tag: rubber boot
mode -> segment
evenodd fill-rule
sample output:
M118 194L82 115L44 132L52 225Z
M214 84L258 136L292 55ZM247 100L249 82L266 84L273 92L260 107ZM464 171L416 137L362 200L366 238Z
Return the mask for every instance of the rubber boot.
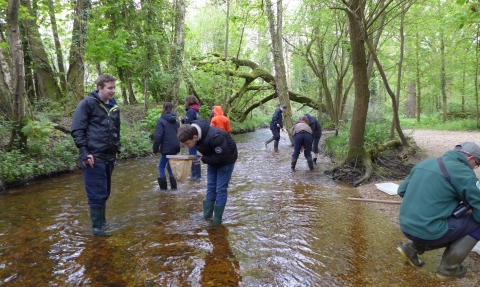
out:
M176 190L177 188L177 182L175 178L173 177L169 177L170 180L171 190Z
M311 158L307 158L307 161L310 171L313 171L314 167L312 158L310 157Z
M274 140L274 150L278 151L279 141L280 140Z
M193 165L193 175L192 179L196 180L200 180L201 178L201 164L197 164Z
M102 227L106 227L108 225L106 219L106 207L103 207L102 210Z
M292 156L291 163L291 169L294 170L295 170L296 165L298 158Z
M160 189L161 190L165 190L169 189L167 187L167 182L166 177L160 177L158 178L158 182Z
M267 148L267 146L270 142L274 140L273 135L272 137L264 142L264 147Z
M400 241L398 244L397 250L403 255L412 266L421 267L425 264L424 262L419 259L418 258L417 254L422 254L426 251L426 247L415 243L412 241L407 242L409 243L403 244Z
M313 158L313 162L316 166L317 162L317 158Z
M467 268L461 264L465 259L471 251L478 241L472 237L468 235L463 237L452 242L444 251L440 265L437 270L437 276L441 278L450 278L463 276L466 272Z
M222 219L225 207L226 206L214 206L214 219L210 224L211 227L217 226L221 224L222 223Z
M206 219L211 219L213 215L214 209L214 207L215 201L211 201L205 200L203 202L203 218Z
M105 208L90 208L90 215L92 222L92 224L93 234L97 236L111 236L112 234L113 233L103 231L103 225L102 227L103 217L103 209Z

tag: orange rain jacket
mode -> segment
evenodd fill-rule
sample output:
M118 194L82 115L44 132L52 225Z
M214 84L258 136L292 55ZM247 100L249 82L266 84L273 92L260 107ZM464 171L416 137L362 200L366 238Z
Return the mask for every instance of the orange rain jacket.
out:
M229 133L231 133L231 129L229 119L223 115L223 112L221 106L215 106L214 109L214 115L211 121L211 125L218 128L222 129L228 132Z

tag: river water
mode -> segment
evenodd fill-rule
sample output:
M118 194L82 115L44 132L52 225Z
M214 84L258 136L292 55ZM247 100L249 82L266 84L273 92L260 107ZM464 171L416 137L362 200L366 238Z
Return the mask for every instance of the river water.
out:
M0 286L478 286L477 273L471 271L463 281L443 281L434 276L442 253L428 252L421 258L428 263L422 268L415 268L406 263L396 251L396 242L406 239L386 216L370 208L368 204L345 200L359 194L348 185L333 181L322 172L332 166L323 158L311 173L303 156L299 158L295 173L290 170L290 157L293 150L288 140L281 140L279 152L273 152L273 143L265 150L261 142L270 136L269 130L260 130L256 132L235 136L240 154L230 183L228 201L222 226L209 227L208 222L197 219L201 215L206 186L206 167L202 165L203 181L179 183L177 191L160 191L157 182L157 170L158 156L119 161L114 169L112 195L107 204L107 220L113 223L110 228L114 235L108 238L93 237L81 172L77 172L50 179L34 182L23 188L11 189L0 195Z

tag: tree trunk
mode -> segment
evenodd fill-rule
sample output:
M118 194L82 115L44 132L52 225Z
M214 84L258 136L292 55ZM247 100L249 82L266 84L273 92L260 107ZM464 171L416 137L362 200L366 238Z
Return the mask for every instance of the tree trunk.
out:
M130 68L127 67L126 69L125 67L127 80L128 99L129 104L131 105L136 104L138 103L135 97L135 94L133 88L133 84Z
M445 63L445 47L443 31L440 33L440 37L441 63L441 88L443 104L443 122L445 123L447 120L447 105L446 84Z
M12 61L13 71L13 92L12 96L13 102L13 125L10 143L9 143L8 148L9 150L18 149L25 149L27 142L27 138L21 131L26 111L26 106L25 77L24 62L19 23L18 15L19 7L19 0L9 0L7 7L7 24L9 39L9 49Z
M74 17L72 35L72 43L70 48L69 63L69 67L67 75L67 95L71 101L72 100L78 103L85 97L84 76L85 72L84 65L84 61L86 46L85 46L87 27L91 5L91 0L76 0L74 12Z
M265 5L269 22L269 27L272 43L272 50L275 67L275 74L276 84L275 89L281 105L285 104L288 107L284 116L287 131L293 126L292 118L292 114L286 78L286 72L283 55L283 34L282 30L283 20L283 13L282 0L278 0L276 4L277 11L276 24L275 21L275 17L271 0L266 0Z
M13 91L14 80L12 77L12 59L9 53L9 49L3 48L9 46L4 34L0 31L0 89L0 110L1 116L13 121L13 112L14 108L12 99Z
M363 19L364 5L362 0L352 0L349 4L349 10L347 13L349 20L350 41L351 49L355 91L354 107L350 132L348 153L345 163L355 166L362 166L366 151L364 145L364 135L370 94L368 86L367 65L367 60L365 52L365 45L362 28L358 23L356 19Z
M24 4L29 11L30 17L28 17L23 20L23 24L27 39L28 39L29 47L35 71L34 76L36 87L36 93L38 98L43 99L49 99L55 101L62 99L62 94L58 85L57 80L47 54L39 32L39 28L36 22L34 14L31 5L30 0L25 0Z
M176 0L175 19L175 28L174 43L173 48L171 52L171 70L173 75L172 84L172 97L171 101L173 105L173 107L177 107L178 103L179 95L180 84L182 79L182 71L184 51L184 41L185 35L184 31L185 25L185 4L184 0Z
M415 118L416 106L416 89L415 82L410 80L407 86L406 107L406 116L409 118Z
M121 82L120 89L121 87L121 92L123 103L124 105L128 105L128 100L127 93L126 89L127 81L125 81L125 77L124 75L123 68L119 67L117 67L117 70L119 78Z
M419 53L420 49L420 36L418 32L416 34L416 57L415 61L416 71L416 77L417 99L416 103L417 113L417 122L420 122L421 116L421 106L422 100L421 93L421 89L420 68L420 57Z
M56 20L54 4L53 0L49 0L47 1L49 16L51 21L53 36L54 40L57 63L59 73L60 85L62 92L65 93L67 84L66 79L65 68L62 49L60 42L58 33L58 29Z

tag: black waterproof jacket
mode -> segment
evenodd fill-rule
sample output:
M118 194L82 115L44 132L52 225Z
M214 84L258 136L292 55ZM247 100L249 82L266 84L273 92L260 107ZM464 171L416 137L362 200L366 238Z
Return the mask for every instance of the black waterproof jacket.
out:
M281 109L279 108L277 108L274 113L272 117L272 119L270 125L270 129L278 129L277 124L279 124L281 129L282 127L283 129L283 119L282 115L283 113Z
M202 162L213 167L220 167L232 164L236 162L238 155L237 147L235 142L229 133L221 129L211 126L208 121L202 119L191 122L192 126L198 125L201 130L201 137L196 144L197 149L202 155Z
M177 137L177 133L179 126L179 124L174 113L168 112L170 113L163 113L157 122L154 134L153 153L157 153L160 146L160 153L163 155L175 155L180 152L180 143Z
M305 114L307 117L309 121L309 125L313 132L313 138L315 138L320 139L322 134L321 126L316 118L317 117L312 116L309 114Z
M87 160L87 155L92 154L96 160L114 161L116 158L116 154L121 152L120 133L120 111L114 99L110 100L109 104L105 105L99 98L97 91L93 91L79 103L76 109L73 117L71 134L74 140L76 147L79 148L79 157L82 161Z

